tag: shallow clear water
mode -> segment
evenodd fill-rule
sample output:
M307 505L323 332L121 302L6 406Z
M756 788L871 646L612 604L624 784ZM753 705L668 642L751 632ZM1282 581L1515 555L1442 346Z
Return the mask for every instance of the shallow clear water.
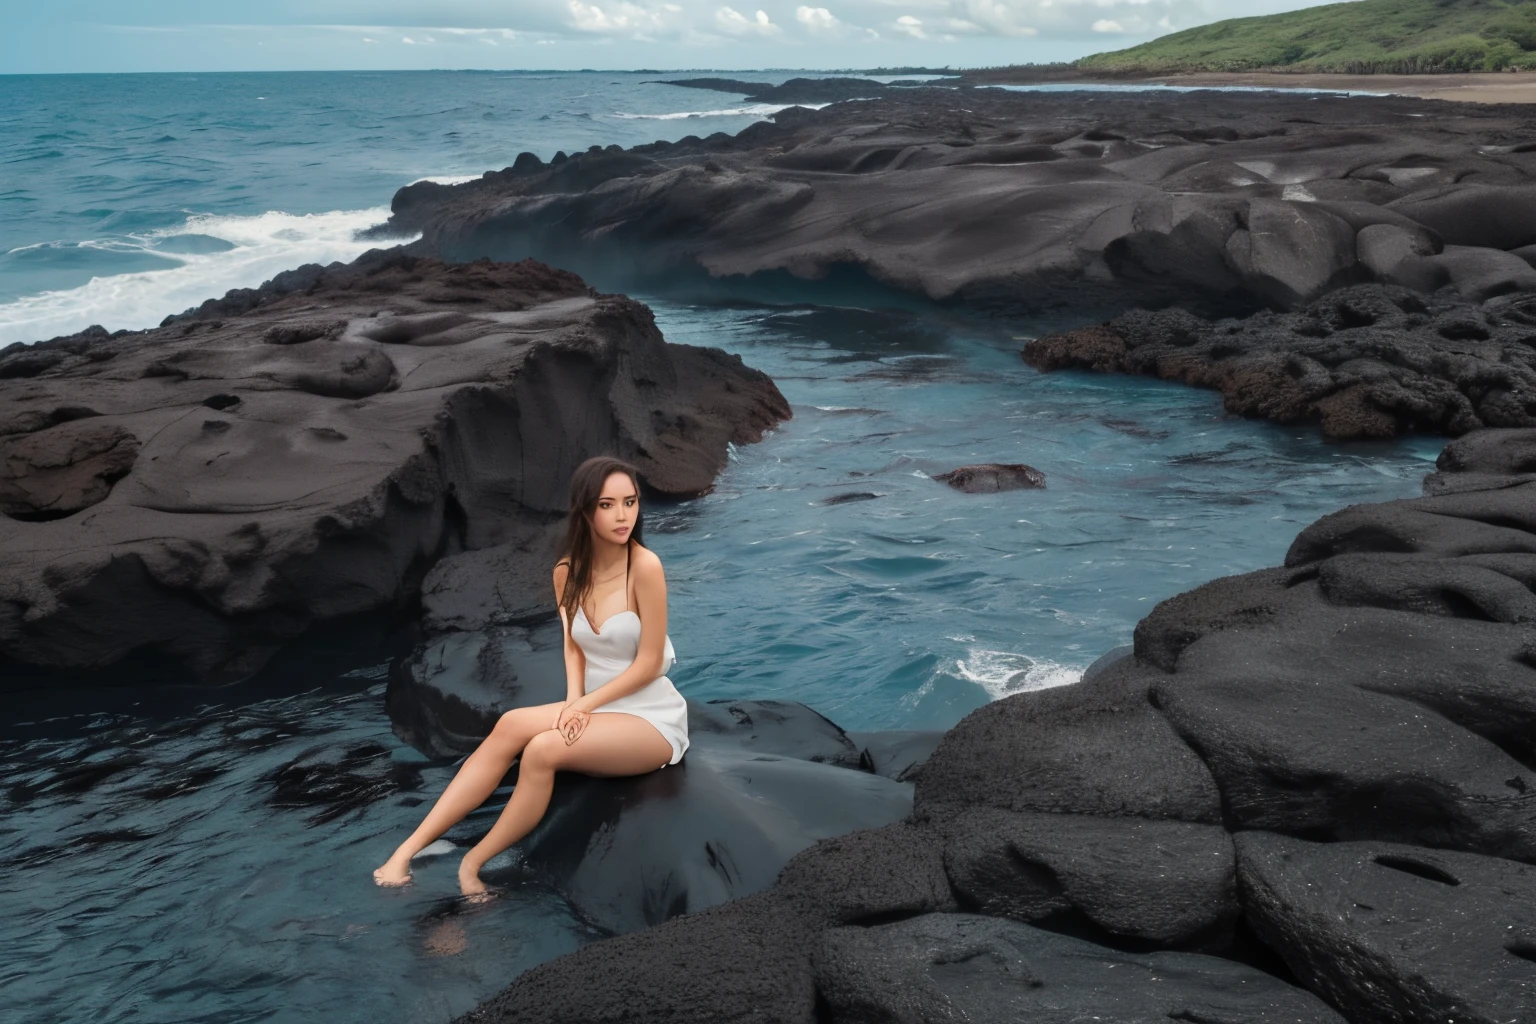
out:
M711 495L647 508L646 539L667 565L678 687L691 696L801 699L848 728L946 727L990 698L1071 681L1097 654L1129 640L1134 623L1159 600L1214 577L1277 564L1299 526L1344 504L1412 495L1442 442L1429 437L1376 445L1325 444L1313 430L1227 418L1215 394L1144 379L1036 373L1018 359L1022 338L1062 324L962 320L933 311L694 304L644 294L671 340L721 346L775 377L795 415L758 444L740 447ZM329 661L302 654L241 688L13 693L0 732L0 1006L24 1008L27 1021L446 1020L503 987L516 973L595 937L550 890L501 862L502 900L472 908L453 898L455 855L417 863L414 888L381 892L368 876L451 777L451 766L429 764L393 738L383 708L386 644L357 642ZM250 284L334 246L343 259L353 223L411 178L505 166L515 154L741 128L752 114L642 120L617 115L730 108L731 97L636 83L635 76L414 76L267 76L0 80L6 161L31 144L37 166L5 181L5 245L43 244L65 270L12 251L0 269L8 341L45 305L60 324L82 306L107 327L139 326L229 286ZM930 475L982 460L1029 463L1047 474L1046 490L964 496ZM88 265L98 283L82 284L68 258L97 259L84 239L138 239L185 249L180 267L154 272ZM77 119L63 142L35 138L73 109ZM450 834L461 843L488 825L494 805ZM179 152L154 133L209 141ZM64 294L39 298L38 281Z
M1288 428L1226 416L1218 395L1158 381L1077 373L1040 374L1021 363L1019 330L927 315L822 308L729 310L651 301L672 341L720 345L774 376L795 415L760 444L739 449L715 493L658 516L665 535L646 534L668 567L678 663L670 674L685 692L705 699L768 692L810 703L847 728L946 727L990 698L1070 681L1099 654L1129 641L1135 624L1156 602L1213 578L1279 564L1298 529L1344 504L1414 495L1443 441L1426 437L1388 444L1327 444L1312 427ZM991 462L1024 462L1046 473L1047 489L968 496L929 478L958 465ZM854 492L876 497L826 505L826 499Z

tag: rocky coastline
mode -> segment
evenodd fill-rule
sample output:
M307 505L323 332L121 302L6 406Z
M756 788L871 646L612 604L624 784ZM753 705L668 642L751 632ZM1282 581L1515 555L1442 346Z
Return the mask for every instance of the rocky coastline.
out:
M1175 304L1221 314L1298 308L1343 285L1382 282L1430 292L1444 287L1470 301L1536 286L1533 170L1532 109L1380 97L1307 96L1205 92L1184 95L1035 93L902 86L818 110L792 107L739 133L557 155L549 164L526 152L512 166L451 187L424 181L398 191L387 231L422 233L422 245L452 260L529 254L616 282L745 284L767 275L805 283L849 274L923 299L1007 311L1059 308L1112 311Z
M1160 603L1136 628L1134 649L1100 658L1078 684L995 700L945 732L851 734L806 706L766 699L690 704L694 748L677 768L628 780L562 779L548 818L520 846L523 867L544 875L589 924L614 936L523 973L461 1022L763 1022L1181 1020L1203 1024L1521 1022L1536 1017L1536 247L1533 114L1390 98L1033 96L901 86L815 112L797 107L739 134L517 162L465 185L416 184L398 192L385 233L421 232L421 242L328 267L303 267L136 332L90 331L0 353L0 660L83 671L151 658L208 683L244 678L312 626L373 609L408 609L427 635L391 672L385 701L397 736L443 761L472 749L506 707L548 700L558 654L542 591L569 470L597 450L634 460L660 497L707 492L734 444L752 443L791 413L771 379L718 350L666 343L645 306L526 256L621 280L813 281L849 272L921 299L1001 312L1066 307L1110 320L1029 341L1022 356L1037 368L1142 373L1221 390L1231 412L1319 426L1340 440L1428 430L1452 436L1419 498L1341 509L1300 532L1281 566L1218 580ZM950 486L983 491L1044 486L1038 470L1012 463L962 466Z
M207 682L227 682L253 674L276 650L317 623L369 610L407 607L453 568L455 556L472 551L516 577L530 557L546 572L541 538L564 513L563 480L592 451L612 451L636 463L657 495L695 495L710 489L732 443L750 443L790 413L772 380L720 351L666 343L647 308L624 296L598 294L575 275L536 263L446 265L397 250L375 251L347 265L300 267L256 289L232 292L146 332L84 333L0 353L0 659L70 669L95 669L143 658Z

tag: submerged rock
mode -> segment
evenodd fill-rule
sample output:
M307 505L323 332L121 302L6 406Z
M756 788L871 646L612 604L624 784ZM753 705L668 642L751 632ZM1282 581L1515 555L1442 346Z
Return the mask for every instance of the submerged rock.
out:
M130 656L159 658L205 681L247 677L288 641L315 623L358 612L396 606L416 595L433 564L465 549L537 550L536 532L563 512L564 486L574 465L591 454L612 453L634 462L658 494L698 494L710 488L731 443L750 443L790 411L771 380L718 350L666 344L646 307L622 296L598 295L574 275L535 263L447 265L398 251L367 253L351 265L288 271L260 288L234 291L154 330L108 334L100 329L0 353L0 657L44 665L96 669ZM515 590L538 582L534 573L501 578ZM463 608L434 607L440 619L466 618ZM527 597L514 592L506 605L519 609Z
M1022 464L1007 464L987 463L959 467L953 470L937 475L932 478L966 493L988 493L1027 488L1041 488L1045 486L1045 477L1038 469Z

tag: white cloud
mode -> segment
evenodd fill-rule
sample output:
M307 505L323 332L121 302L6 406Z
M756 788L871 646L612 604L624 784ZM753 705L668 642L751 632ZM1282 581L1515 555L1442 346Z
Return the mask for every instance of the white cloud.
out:
M436 0L428 5L416 0L309 0L299 5L267 1L265 8L301 8L315 21L304 23L147 25L102 25L108 32L191 33L218 44L226 33L273 41L271 49L337 32L338 57L370 50L378 60L391 51L410 63L433 62L433 66L484 66L517 62L524 47L570 43L586 48L587 57L570 50L572 66L621 67L832 67L868 63L955 63L960 66L1060 59L1123 46L1224 18L1274 13L1316 5L1325 0ZM337 14L368 8L382 24L357 24ZM641 50L610 47L612 39L656 45ZM849 41L881 40L881 46L852 51ZM406 20L430 9L431 26ZM960 44L939 51L937 43Z
M802 6L797 7L795 14L796 19L811 34L834 35L841 33L844 28L844 24L825 7Z
M569 25L579 31L603 34L626 35L643 38L649 33L665 28L668 15L676 13L676 5L669 4L659 8L649 8L623 0L617 3L589 4L579 0L568 0L567 6L570 16Z
M755 35L766 36L776 35L781 31L779 27L773 24L767 13L761 9L755 11L755 17L750 19L731 7L721 6L715 13L714 21L716 28L730 35L737 36Z

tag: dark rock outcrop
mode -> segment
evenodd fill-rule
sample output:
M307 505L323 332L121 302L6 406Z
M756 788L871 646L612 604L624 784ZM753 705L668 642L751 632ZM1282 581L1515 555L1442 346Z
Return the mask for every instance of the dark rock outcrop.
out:
M291 270L260 288L233 292L151 331L109 334L99 328L0 355L0 658L75 668L101 667L130 655L162 658L207 681L243 678L312 623L409 600L438 561L464 550L499 549L496 558L542 560L538 530L563 513L563 488L573 466L591 453L611 452L637 463L653 493L683 495L705 492L725 462L727 442L750 443L790 412L771 380L720 351L665 343L645 306L621 296L596 294L574 275L535 263L446 265L398 251L368 253L353 264Z
M1344 509L1301 532L1282 567L1216 581L1162 603L1137 627L1133 657L1115 657L1078 685L1017 695L980 708L947 733L917 776L914 810L908 821L819 843L797 855L767 892L566 956L529 972L467 1019L482 1021L828 1021L1073 1018L1089 1013L1110 1020L1348 1020L1362 1024L1522 1020L1536 1010L1536 892L1536 651L1527 610L1536 573L1536 483L1529 482L1536 430L1475 434L1447 448L1425 488L1437 496ZM583 978L614 969L614 989L566 999Z
M1220 390L1228 412L1283 422L1316 421L1327 436L1344 439L1392 436L1417 430L1456 436L1485 427L1536 427L1536 298L1524 292L1472 303L1449 295L1427 298L1402 286L1362 285L1335 291L1291 313L1263 312L1241 319L1205 320L1181 309L1129 312L1105 323L1030 340L1023 349L1023 360L1042 370L1076 369L1149 375Z
M1521 143L1532 128L1530 110L1391 97L1290 96L1281 94L1020 94L981 88L883 88L839 80L782 85L775 93L732 81L694 82L712 88L737 87L766 102L873 96L812 111L797 106L733 135L589 151L549 166L526 161L459 186L418 183L397 192L388 231L423 232L423 243L454 259L535 255L623 285L636 278L658 286L712 277L722 288L746 289L755 274L846 280L845 270L926 298L1025 310L1064 304L1078 309L1197 303L1216 309L1299 306L1343 285L1379 281L1428 291L1448 286L1470 301L1536 285L1536 273L1519 252L1536 241L1522 211L1536 208L1536 152Z

